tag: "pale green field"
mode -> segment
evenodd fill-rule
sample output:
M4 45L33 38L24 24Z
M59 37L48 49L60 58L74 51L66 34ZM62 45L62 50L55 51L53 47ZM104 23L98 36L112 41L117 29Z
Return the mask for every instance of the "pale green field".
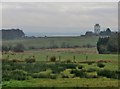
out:
M47 48L53 46L54 45L58 45L56 46L61 47L61 46L64 42L65 44L71 46L69 47L80 46L88 45L88 44L92 46L96 46L97 40L98 42L98 37L96 36L92 36L94 37L50 37L44 38L46 37L40 38L30 38L22 39L8 40L3 40L2 43L4 45L13 45L13 46L17 44L18 43L22 43L28 50L29 47L42 48Z
M118 80L106 78L98 78L94 79L78 78L71 78L67 79L67 78L65 79L34 79L22 81L18 81L12 80L8 82L7 81L3 83L3 87L118 87Z

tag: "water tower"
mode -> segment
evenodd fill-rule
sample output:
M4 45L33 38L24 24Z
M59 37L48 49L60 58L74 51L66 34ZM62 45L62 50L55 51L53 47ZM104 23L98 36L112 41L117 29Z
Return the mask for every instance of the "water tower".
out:
M95 24L94 27L94 32L95 34L99 34L100 32L100 25L99 24Z

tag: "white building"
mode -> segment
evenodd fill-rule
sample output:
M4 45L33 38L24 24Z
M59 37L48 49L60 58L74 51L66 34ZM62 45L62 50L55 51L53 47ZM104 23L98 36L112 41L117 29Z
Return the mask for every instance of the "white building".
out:
M100 25L99 24L95 24L94 27L94 32L95 34L99 34L100 32Z

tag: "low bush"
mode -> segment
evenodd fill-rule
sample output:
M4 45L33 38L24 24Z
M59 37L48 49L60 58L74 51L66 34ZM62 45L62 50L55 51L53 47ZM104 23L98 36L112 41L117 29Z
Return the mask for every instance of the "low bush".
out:
M39 78L50 78L50 74L53 72L51 70L47 70L39 73Z
M53 79L57 79L57 74L50 74L50 78Z
M35 58L26 58L25 61L27 63L31 63L35 62Z
M11 72L7 70L3 70L2 73L2 81L9 81L11 79L11 75L10 77L11 73Z
M50 74L49 74L45 72L40 72L38 77L41 78L50 78Z
M13 47L13 51L16 52L24 52L25 48L24 45L19 43L18 45L17 43L15 47Z
M88 62L88 65L92 65L94 63L92 62Z
M116 75L116 78L120 80L120 71L115 71Z
M18 60L16 59L12 59L13 62L18 62Z
M19 62L24 62L22 60L16 59L12 59L12 62L16 63Z
M2 58L2 63L9 63L11 61L7 58L3 59Z
M34 78L50 78L51 76L49 75L53 72L50 70L45 70L47 71L43 71L38 73L33 73L31 76Z
M85 78L86 77L86 73L82 70L80 70L74 69L76 70L72 70L71 73L71 74L75 74L76 77Z
M39 73L35 73L31 74L32 77L35 78L39 78Z
M86 78L98 78L98 76L94 74L88 74L87 73Z
M69 76L64 74L64 76L62 73L62 78L69 78Z
M50 57L50 61L53 62L57 61L56 60L56 58L57 57L54 56Z
M27 72L23 70L20 70L16 69L18 70L13 70L11 73L11 78L17 80L24 80L28 79L27 74Z
M118 78L118 76L116 72L115 71L111 71L106 69L102 69L98 71L97 70L97 75L100 76L106 77L109 78Z
M55 65L57 66L54 66L50 69L52 69L52 73L57 74L58 74L62 71L66 69L65 68L61 66L57 65L59 66Z
M83 65L78 65L78 69L82 69L83 67Z
M2 45L2 52L8 52L9 51L9 47L4 45Z
M102 63L101 63L97 63L97 66L101 68L102 68L106 65Z
M87 72L95 72L97 70L94 68L91 68L87 69Z
M13 68L9 65L7 64L3 66L2 69L3 70L11 70Z
M69 63L73 62L69 59L68 59L64 62Z
M77 64L76 66L76 64L68 63L63 66L67 69L76 69Z

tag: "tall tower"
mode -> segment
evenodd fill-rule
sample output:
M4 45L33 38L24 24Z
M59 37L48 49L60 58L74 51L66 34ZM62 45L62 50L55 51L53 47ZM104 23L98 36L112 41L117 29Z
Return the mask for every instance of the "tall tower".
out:
M94 32L95 34L99 34L100 32L100 25L99 24L95 24L94 27Z

